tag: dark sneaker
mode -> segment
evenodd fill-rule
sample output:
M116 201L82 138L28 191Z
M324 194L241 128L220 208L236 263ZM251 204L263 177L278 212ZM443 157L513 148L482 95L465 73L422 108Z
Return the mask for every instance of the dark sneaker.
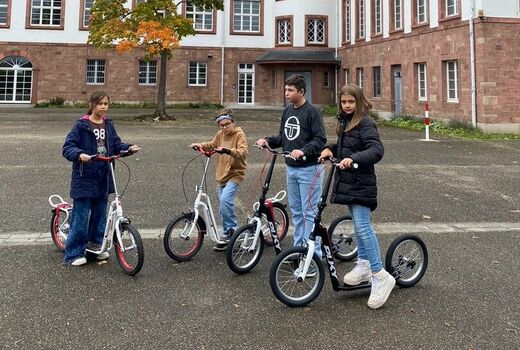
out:
M220 239L221 239L222 242L218 243L217 242L213 248L216 251L222 251L226 250L230 239L230 236L228 235L221 235Z

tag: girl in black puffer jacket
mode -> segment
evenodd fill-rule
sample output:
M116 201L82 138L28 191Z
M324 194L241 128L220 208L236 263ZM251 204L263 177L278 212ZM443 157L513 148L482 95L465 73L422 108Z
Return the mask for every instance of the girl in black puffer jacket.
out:
M386 301L395 284L395 279L383 268L378 240L372 228L371 219L371 212L377 208L377 186L374 165L382 159L384 150L375 121L367 114L372 107L361 89L353 84L347 84L339 92L339 102L340 112L336 129L338 136L336 143L327 145L321 153L320 160L332 156L341 161L336 165L339 169L336 173L331 198L332 203L348 205L354 226L358 251L358 259L356 267L344 276L344 283L351 285L356 285L369 280L372 283L368 306L374 309L381 307ZM357 164L356 169L352 164Z

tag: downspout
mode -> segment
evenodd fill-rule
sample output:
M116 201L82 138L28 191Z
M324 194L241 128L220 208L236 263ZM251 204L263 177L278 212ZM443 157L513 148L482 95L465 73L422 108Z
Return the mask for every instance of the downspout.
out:
M336 61L338 58L338 48L340 44L340 32L339 25L341 18L341 0L337 0L337 13L338 15L336 21L336 35L335 56ZM338 66L336 62L334 66L335 68L335 85L334 92L335 100L338 93ZM337 104L337 101L335 101L335 104Z
M473 23L475 11L475 0L473 0L471 11L471 16L469 22L470 49L470 68L471 90L471 120L473 128L477 128L477 122L476 89L476 84L475 61L475 54L474 31L474 27Z
M226 14L223 10L222 12L221 25L221 63L220 96L220 105L224 105L224 78L225 58L225 32L226 34L225 25Z

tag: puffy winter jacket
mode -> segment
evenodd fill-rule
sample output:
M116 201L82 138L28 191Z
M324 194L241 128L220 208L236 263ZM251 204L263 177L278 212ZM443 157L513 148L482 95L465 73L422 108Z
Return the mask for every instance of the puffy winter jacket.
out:
M89 124L88 115L85 115L75 123L65 140L62 150L62 155L68 160L72 162L72 175L71 182L70 197L74 199L85 198L98 198L105 197L114 192L114 187L107 162L92 160L93 161L83 163L79 161L79 154L84 153L90 155L96 154L97 148L96 137ZM131 145L122 143L110 118L105 118L106 138L107 155L115 155L128 149Z
M377 184L374 164L378 162L382 159L384 152L384 148L379 135L375 121L367 115L363 116L359 124L354 129L344 132L350 120L351 116L342 114L338 118L343 131L337 140L337 144L330 144L325 147L332 151L335 157L339 159L350 158L359 165L357 169L351 168L343 170L337 169L335 176L331 199L331 203L344 204L358 204L369 207L372 211L376 209L377 205Z

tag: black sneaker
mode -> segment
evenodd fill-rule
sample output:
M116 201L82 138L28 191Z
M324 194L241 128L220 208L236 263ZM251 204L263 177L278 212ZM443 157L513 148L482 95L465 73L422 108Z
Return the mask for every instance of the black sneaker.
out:
M230 239L230 236L228 235L221 235L221 243L216 243L214 247L212 248L216 251L222 251L226 250Z

